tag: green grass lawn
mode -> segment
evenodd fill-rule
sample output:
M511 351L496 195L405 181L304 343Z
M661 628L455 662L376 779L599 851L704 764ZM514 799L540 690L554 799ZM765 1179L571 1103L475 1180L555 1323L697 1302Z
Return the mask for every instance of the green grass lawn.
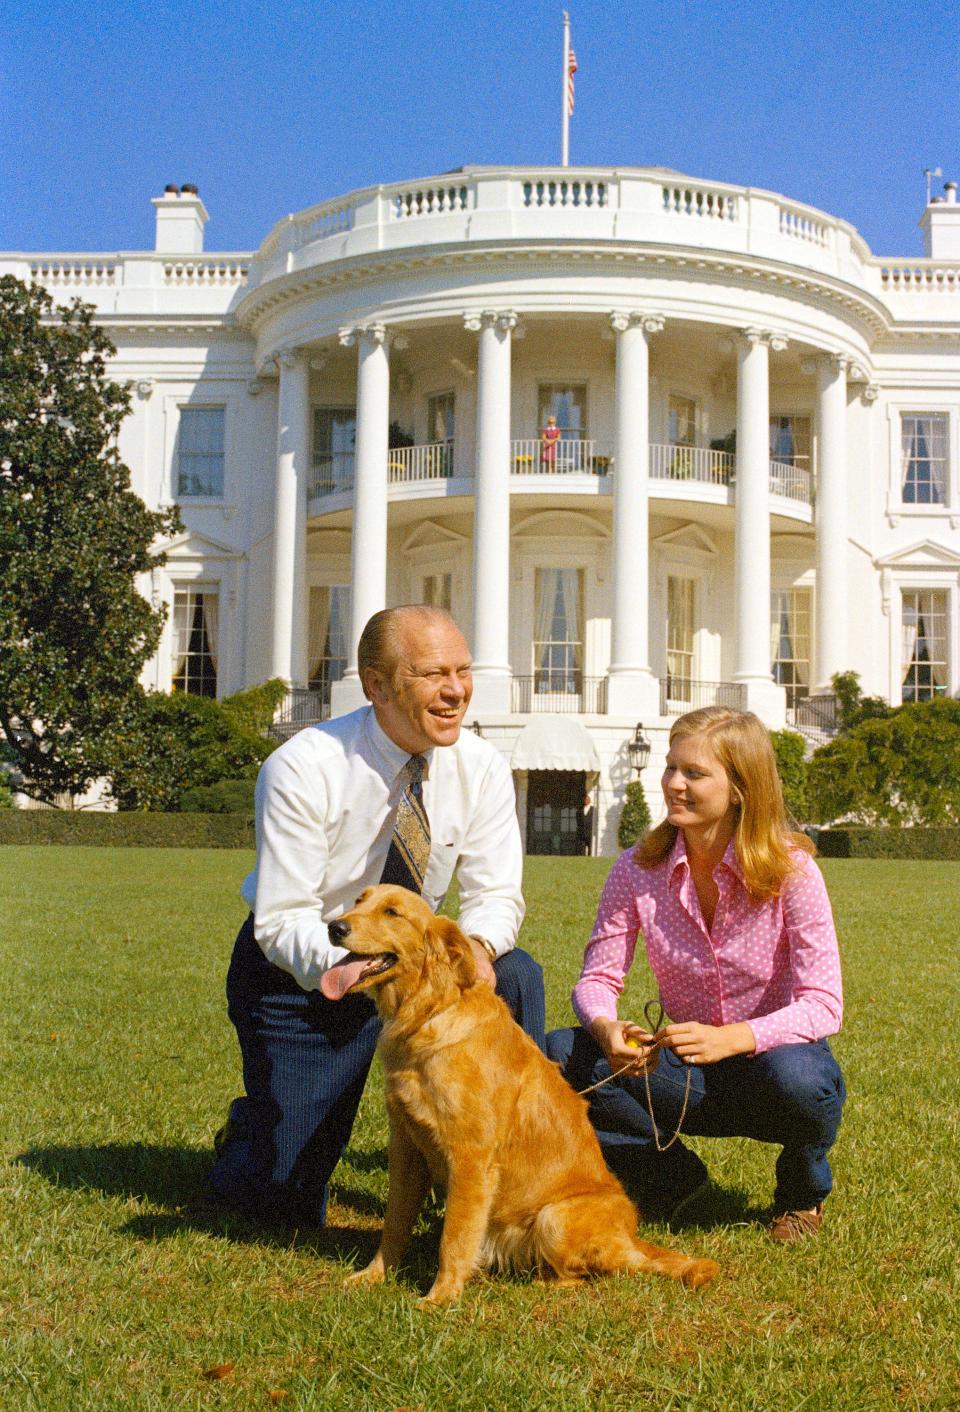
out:
M693 1142L712 1168L714 1191L675 1232L653 1228L656 1238L721 1262L722 1279L694 1296L666 1280L619 1278L566 1290L524 1280L479 1278L448 1313L428 1316L414 1307L435 1266L438 1211L424 1216L409 1266L379 1291L344 1292L342 1277L374 1249L386 1190L383 1104L376 1074L369 1086L348 1154L336 1175L328 1229L295 1232L211 1214L198 1203L211 1137L238 1085L238 1055L221 994L232 938L243 913L237 890L250 856L227 851L0 848L4 1024L0 1037L0 1315L0 1409L76 1412L156 1408L425 1409L789 1409L958 1408L960 1109L958 898L960 863L825 861L845 962L847 1029L834 1043L851 1091L834 1161L836 1188L820 1238L790 1249L773 1246L760 1223L772 1193L773 1149L738 1141ZM609 860L529 860L524 945L545 964L550 1024L570 1023L569 995ZM651 984L637 966L629 991L638 1012ZM235 1366L218 1380L203 1375L223 1363Z

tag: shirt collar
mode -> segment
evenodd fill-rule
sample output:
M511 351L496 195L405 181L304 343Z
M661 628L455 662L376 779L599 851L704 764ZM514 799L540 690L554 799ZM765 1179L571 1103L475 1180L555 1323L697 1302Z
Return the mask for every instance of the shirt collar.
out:
M391 784L395 781L411 757L410 753L398 745L384 732L377 719L374 709L370 705L365 728L371 762L386 783ZM434 746L420 753L425 762L424 777L429 779Z
M668 857L669 878L672 884L680 871L680 881L690 871L683 832L678 829L676 839ZM736 853L735 842L731 839L718 866L728 869L742 882L744 875Z

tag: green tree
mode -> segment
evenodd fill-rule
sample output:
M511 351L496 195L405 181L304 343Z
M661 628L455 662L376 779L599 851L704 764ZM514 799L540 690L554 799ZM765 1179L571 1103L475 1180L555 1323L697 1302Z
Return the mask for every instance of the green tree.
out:
M893 709L882 697L865 697L861 691L859 674L852 671L833 674L831 684L838 703L838 725L841 732L848 731L865 719L884 719L890 715Z
M205 697L182 694L167 695L138 689L129 699L111 741L111 755L105 771L110 780L110 792L120 809L176 811L187 792L233 780L244 779L252 782L263 760L278 744L264 733L285 690L284 682L277 680L217 702Z
M164 617L137 591L135 578L164 560L150 546L179 527L178 511L152 512L130 489L130 474L117 451L117 435L129 407L129 391L109 378L107 364L115 350L106 334L93 323L93 310L78 301L59 309L45 290L6 276L0 278L0 730L28 795L53 803L62 792L80 793L103 772L111 731L136 685L143 664L156 649Z
M618 827L618 844L621 849L630 848L650 828L651 822L650 812L640 780L632 780L626 787L625 800Z
M787 809L794 819L801 822L807 819L807 804L806 789L807 763L805 759L805 742L802 736L790 730L783 730L770 733Z
M943 698L923 703L909 703L880 718L866 718L815 752L808 767L808 791L813 819L821 823L841 819L866 824L909 824L948 825L960 823L960 701Z

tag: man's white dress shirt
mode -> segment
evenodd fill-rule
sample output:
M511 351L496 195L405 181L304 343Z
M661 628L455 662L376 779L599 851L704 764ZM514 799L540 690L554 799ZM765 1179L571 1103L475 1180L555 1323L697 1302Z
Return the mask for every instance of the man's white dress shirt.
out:
M257 864L242 884L242 893L254 913L255 936L267 959L293 975L303 989L318 989L322 973L347 953L329 942L326 924L351 908L364 888L379 883L391 840L395 811L403 786L401 771L411 756L386 737L370 706L299 732L270 755L261 769L256 788ZM462 731L456 744L427 750L423 794L431 831L430 859L423 886L424 900L436 911L455 872L460 888L460 924L465 931L488 939L498 957L514 947L523 914L521 845L512 777L504 756L471 731Z

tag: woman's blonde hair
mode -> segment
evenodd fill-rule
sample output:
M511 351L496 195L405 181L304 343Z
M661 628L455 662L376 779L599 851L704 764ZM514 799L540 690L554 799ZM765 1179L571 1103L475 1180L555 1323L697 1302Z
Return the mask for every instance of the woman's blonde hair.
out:
M797 869L796 849L811 854L815 851L808 837L791 829L769 732L754 713L723 706L709 706L680 716L670 729L670 745L682 738L697 736L703 739L727 773L737 811L734 846L748 892L760 901L779 895L786 877ZM672 850L679 829L666 820L641 838L633 854L639 866L651 868L663 861Z

